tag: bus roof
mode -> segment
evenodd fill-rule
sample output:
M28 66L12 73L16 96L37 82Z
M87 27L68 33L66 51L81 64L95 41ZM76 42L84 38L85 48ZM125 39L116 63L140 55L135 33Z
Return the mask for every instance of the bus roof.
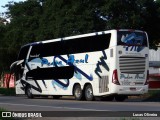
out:
M33 45L41 44L46 43L54 42L68 40L79 38L87 37L92 36L100 35L110 33L114 31L133 31L138 32L142 32L144 31L129 29L112 29L114 30L109 30L97 32L90 33L78 35L71 36L62 38L58 38L49 40L40 41L27 44L21 47L23 47Z

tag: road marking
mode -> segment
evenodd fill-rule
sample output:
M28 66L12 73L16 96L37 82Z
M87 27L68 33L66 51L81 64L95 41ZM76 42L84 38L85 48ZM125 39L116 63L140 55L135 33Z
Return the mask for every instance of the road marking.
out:
M63 107L51 106L47 106L35 105L21 104L5 103L0 103L1 104L5 105L3 104L10 105L14 105L18 106L16 105L20 106L33 107L44 107L48 108L46 107L51 108L64 109L78 110L87 111L111 111L109 110L101 110L93 109L79 108L67 107Z

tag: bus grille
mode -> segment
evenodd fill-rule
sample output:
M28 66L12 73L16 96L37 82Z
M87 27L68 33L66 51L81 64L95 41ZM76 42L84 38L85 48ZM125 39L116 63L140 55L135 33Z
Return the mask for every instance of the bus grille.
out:
M120 70L121 73L136 74L141 74L145 72L145 64L146 60L145 62L145 57L129 57L123 56L119 58Z
M99 78L99 92L101 93L110 91L109 90L108 85L109 83L108 76L101 76L101 78Z

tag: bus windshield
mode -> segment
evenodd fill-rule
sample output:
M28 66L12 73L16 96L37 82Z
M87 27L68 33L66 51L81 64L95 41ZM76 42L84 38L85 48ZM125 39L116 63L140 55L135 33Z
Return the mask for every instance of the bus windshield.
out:
M147 38L145 32L141 32L129 31L118 31L117 34L117 45L130 45L143 46L147 46L145 47L149 46L147 44Z

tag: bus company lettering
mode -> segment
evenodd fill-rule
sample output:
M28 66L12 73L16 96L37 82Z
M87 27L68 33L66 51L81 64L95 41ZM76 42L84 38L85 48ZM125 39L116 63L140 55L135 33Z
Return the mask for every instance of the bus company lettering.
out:
M89 55L87 54L86 54L84 59L75 59L75 56L74 55L70 55L67 61L67 64L71 63L69 64L78 63L76 64L81 63L88 63L88 59Z
M30 55L31 58L37 58L41 55L39 54L35 54L37 55Z
M72 55L69 56L66 64L69 65L67 64L72 64L76 63L74 64L84 63L88 63L88 59L89 55L87 53L83 59L75 59L75 57L76 56ZM54 59L56 58L53 59L53 62L50 62L45 58L40 59L42 60L41 63L42 67L44 65L52 66L51 65L55 66L59 65L62 66L62 61L58 61Z
M42 67L44 65L52 66L51 65L55 66L54 65L56 66L59 65L62 65L62 61L54 61L54 60L53 58L53 62L50 62L45 58L40 59L42 60L41 63Z
M120 74L120 79L145 79L145 74L136 74L135 76L128 74Z
M120 79L133 79L133 77L128 74L127 75L123 74L121 74L120 77Z
M145 79L145 74L139 75L141 74L136 74L135 79Z

